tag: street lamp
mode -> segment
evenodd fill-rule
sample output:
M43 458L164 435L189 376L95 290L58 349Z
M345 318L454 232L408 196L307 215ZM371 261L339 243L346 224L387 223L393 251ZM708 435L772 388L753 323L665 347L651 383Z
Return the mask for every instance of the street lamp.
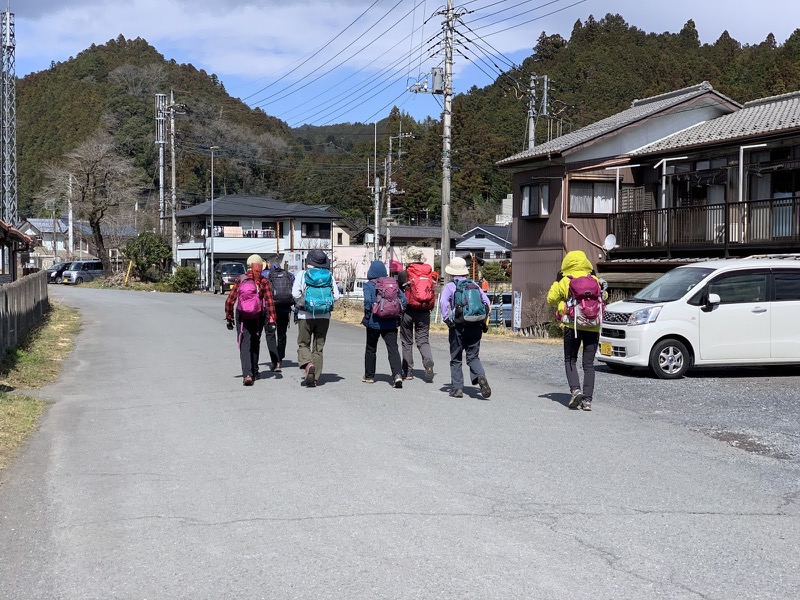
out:
M210 195L210 209L211 213L210 218L210 269L209 276L210 282L209 288L213 291L214 287L214 237L215 233L214 228L214 164L215 150L219 150L220 146L210 146L211 156L211 172Z

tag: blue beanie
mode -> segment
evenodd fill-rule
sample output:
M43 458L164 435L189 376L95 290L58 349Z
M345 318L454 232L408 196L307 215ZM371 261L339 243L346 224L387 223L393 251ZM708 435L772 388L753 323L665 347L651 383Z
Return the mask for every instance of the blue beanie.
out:
M371 262L370 266L367 273L367 279L376 279L382 277L387 277L387 272L386 267L384 263L376 260Z

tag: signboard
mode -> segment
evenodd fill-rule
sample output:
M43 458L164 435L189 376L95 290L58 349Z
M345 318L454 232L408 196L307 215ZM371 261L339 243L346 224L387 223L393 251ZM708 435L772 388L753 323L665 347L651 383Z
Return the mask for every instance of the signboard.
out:
M512 330L515 331L521 329L521 320L522 298L521 292L517 291L513 291L512 324Z

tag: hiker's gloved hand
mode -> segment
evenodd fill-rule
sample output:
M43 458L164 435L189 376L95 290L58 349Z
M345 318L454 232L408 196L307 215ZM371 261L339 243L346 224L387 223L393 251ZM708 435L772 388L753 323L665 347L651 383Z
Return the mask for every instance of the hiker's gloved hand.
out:
M268 322L267 328L269 332L275 332L277 328L277 326L275 322L270 322L269 324Z
M234 324L233 320L229 319L227 319L226 322L226 326L228 330L233 330L234 328Z
M489 321L485 321L481 322L481 328L483 333L487 333L489 329L488 322Z

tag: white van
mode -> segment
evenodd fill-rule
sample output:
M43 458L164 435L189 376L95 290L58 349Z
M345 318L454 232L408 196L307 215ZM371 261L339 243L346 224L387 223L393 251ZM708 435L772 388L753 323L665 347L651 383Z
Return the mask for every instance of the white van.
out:
M680 378L693 366L768 365L800 363L800 255L774 255L741 259L722 259L696 263L671 270L629 299L608 305L604 313L597 358L615 371L636 367L649 367L658 377L667 379Z

